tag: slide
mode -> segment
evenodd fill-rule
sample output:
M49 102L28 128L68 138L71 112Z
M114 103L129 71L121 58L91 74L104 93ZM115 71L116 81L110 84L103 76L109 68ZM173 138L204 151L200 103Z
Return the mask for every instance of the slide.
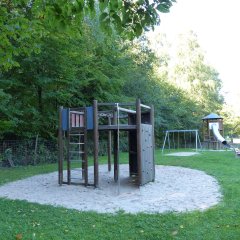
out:
M231 148L229 147L231 147L227 142L221 135L219 132L218 128L218 124L216 123L217 124L212 123L211 126L211 130L212 128L213 133L217 140L221 142L221 143L227 147Z
M222 136L219 132L218 128L218 124L217 123L213 123L210 125L210 129L212 129L213 133L217 140L221 142L224 145L232 150L234 150L236 154L236 155L240 156L240 150L237 148L235 148L228 144L227 142Z

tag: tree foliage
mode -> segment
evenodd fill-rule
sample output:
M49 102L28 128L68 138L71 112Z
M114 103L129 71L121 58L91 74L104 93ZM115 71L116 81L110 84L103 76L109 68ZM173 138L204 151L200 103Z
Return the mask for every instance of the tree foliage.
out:
M197 42L197 38L191 35L186 37L179 46L177 58L173 58L168 50L169 45L164 37L158 40L162 50L157 54L150 50L148 40L144 37L132 41L126 40L140 35L143 29L151 27L160 21L156 11L167 12L174 1L89 1L37 1L9 1L5 0L0 3L0 10L3 14L0 19L0 28L4 30L0 42L0 55L4 57L0 61L0 136L6 138L30 138L37 135L47 138L56 138L57 130L58 106L73 107L92 105L92 100L117 102L126 101L134 101L139 97L144 103L155 105L156 137L160 139L164 129L180 129L199 128L201 121L201 117L213 110L221 108L221 97L220 92L221 82L215 69L205 63L204 56ZM111 29L111 36L102 32L103 27L108 33Z
M75 36L82 32L82 25L85 19L90 17L98 16L102 29L109 33L113 30L117 31L122 36L132 39L141 35L144 29L152 27L160 22L158 12L167 12L175 0L166 0L162 1L158 0L151 1L145 0L130 1L130 0L76 0L71 1L59 0L48 0L44 1L40 0L2 0L0 3L0 57L0 71L5 71L15 66L19 66L19 62L14 57L22 55L28 55L34 52L39 52L39 40L51 34L64 31Z

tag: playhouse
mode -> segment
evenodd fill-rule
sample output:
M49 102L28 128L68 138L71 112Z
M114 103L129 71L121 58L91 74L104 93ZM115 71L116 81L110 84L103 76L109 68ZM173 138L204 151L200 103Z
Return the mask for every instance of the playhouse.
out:
M214 113L212 113L202 118L203 124L203 144L205 148L210 149L221 149L223 145L222 144L214 135L214 130L213 132L212 127L213 125L217 125L217 127L218 131L221 136L224 136L223 119L222 117Z
M95 99L92 106L75 108L66 108L60 107L59 114L59 131L58 135L59 149L58 180L60 185L65 184L83 184L86 186L92 185L99 188L99 135L103 134L107 135L108 143L108 170L111 171L111 156L113 151L114 181L119 182L119 146L120 132L127 132L128 140L129 175L135 177L138 186L143 185L149 182L154 181L155 177L154 146L154 111L153 106L142 105L139 99L134 103L100 103ZM88 157L89 141L93 141L93 151L94 179L89 179L88 174ZM79 171L79 175L78 180L72 177L72 171ZM65 177L63 169L66 162L67 173ZM76 170L76 163L78 167Z

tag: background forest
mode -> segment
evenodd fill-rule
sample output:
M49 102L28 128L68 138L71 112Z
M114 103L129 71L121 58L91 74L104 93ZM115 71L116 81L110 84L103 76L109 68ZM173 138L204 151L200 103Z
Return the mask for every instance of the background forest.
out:
M96 16L83 18L80 28L72 23L71 28L63 24L57 28L48 22L34 28L29 27L29 23L34 24L32 12L25 12L21 21L8 20L10 25L5 25L8 38L2 38L1 45L8 49L9 56L4 55L6 59L0 61L0 139L27 139L39 136L46 139L55 139L57 135L58 111L59 106L72 107L91 105L93 100L115 102L134 101L139 98L146 104L153 104L155 108L156 139L161 139L165 129L201 129L201 118L212 112L223 114L223 117L228 117L228 113L223 111L224 100L220 93L221 89L221 81L216 70L207 63L202 50L198 43L197 37L193 32L179 37L174 44L174 50L164 34L160 35L155 40L144 35L134 40L127 40L113 30L110 34L102 31L105 26ZM10 34L12 42L8 43ZM2 13L4 8L0 8ZM229 129L233 126L229 125Z

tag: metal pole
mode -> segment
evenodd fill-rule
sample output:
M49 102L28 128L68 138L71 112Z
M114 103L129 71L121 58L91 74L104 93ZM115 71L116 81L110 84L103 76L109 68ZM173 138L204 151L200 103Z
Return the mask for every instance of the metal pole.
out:
M169 132L167 132L168 134L167 133L168 141L168 145L170 151L171 148L170 143Z
M199 135L198 133L198 137L199 145L202 151L202 147Z
M168 131L166 131L163 145L162 150L162 154L164 150L167 137L167 135Z
M198 149L197 142L197 129L195 132L195 136L196 140L195 138L196 148L196 153Z

